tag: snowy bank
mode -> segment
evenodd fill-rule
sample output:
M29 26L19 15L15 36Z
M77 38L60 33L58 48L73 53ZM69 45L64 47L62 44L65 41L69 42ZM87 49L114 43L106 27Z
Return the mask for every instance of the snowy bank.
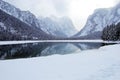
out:
M6 45L19 44L32 43L46 43L44 42L49 43L49 42L52 43L63 43L67 42L72 43L120 43L120 41L110 41L96 40L26 40L22 41L0 41L0 45Z
M118 44L119 45L115 45L107 46L103 47L98 50L94 50L84 51L82 53L78 53L66 55L56 55L45 57L35 58L27 59L9 60L4 61L0 61L0 80L120 80L120 45Z

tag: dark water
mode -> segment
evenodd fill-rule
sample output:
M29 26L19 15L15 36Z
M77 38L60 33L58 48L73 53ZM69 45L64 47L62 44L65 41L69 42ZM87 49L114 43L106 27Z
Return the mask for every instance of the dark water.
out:
M22 44L12 45L8 45L0 46L0 60L12 59L25 58L38 57L43 56L47 56L55 54L65 55L66 54L72 54L76 52L77 50L80 54L81 51L91 49L96 49L102 46L102 44L100 43L35 43L31 44Z

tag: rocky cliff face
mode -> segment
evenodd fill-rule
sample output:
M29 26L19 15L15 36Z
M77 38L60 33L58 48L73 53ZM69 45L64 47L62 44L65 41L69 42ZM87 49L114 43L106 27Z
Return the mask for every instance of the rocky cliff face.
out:
M31 13L28 11L22 11L14 6L8 3L1 0L0 3L0 9L5 12L17 18L26 23L30 25L35 25L33 26L39 27L40 26L37 21L36 17Z
M92 34L96 32L102 32L103 30L107 25L116 24L119 22L120 22L120 4L116 5L115 7L103 9L96 9L92 15L90 15L88 19L84 28L76 35L77 37L80 36L84 36Z
M69 18L60 18L62 19L57 18L56 17L57 21L52 18L54 17L48 18L41 18L39 19L35 17L37 16L34 16L31 12L27 11L22 11L14 6L8 3L1 0L0 3L0 9L5 12L9 14L10 15L14 16L15 17L23 22L24 22L30 26L33 26L39 28L43 31L49 34L60 37L68 37L74 35L77 31L74 26L72 22Z
M1 10L0 11L0 40L27 40L42 39L54 39L56 38L52 36L47 34L41 30L41 29L34 26L31 26L27 24L12 16Z
M48 17L44 18L39 18L39 22L41 25L41 29L49 34L62 37L68 37L73 36L76 32L77 34L77 31L74 26L72 22L68 17L61 17L63 18L52 17L50 18Z

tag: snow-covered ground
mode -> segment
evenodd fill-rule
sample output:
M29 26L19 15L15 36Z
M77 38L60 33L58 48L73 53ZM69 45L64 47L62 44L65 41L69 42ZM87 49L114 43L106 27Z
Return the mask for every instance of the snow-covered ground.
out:
M77 52L73 54L65 55L52 55L52 56L36 58L26 59L10 60L0 61L0 80L120 80L120 44L116 44L118 45L114 45L102 47L101 48L97 50L92 50L86 51L80 52L82 53Z
M87 42L88 43L120 43L120 41L110 41L96 40L25 40L23 41L0 41L0 45L5 45L18 44L32 43L37 43L50 42L54 43L58 42L62 43L69 42L73 43L78 42L83 43Z

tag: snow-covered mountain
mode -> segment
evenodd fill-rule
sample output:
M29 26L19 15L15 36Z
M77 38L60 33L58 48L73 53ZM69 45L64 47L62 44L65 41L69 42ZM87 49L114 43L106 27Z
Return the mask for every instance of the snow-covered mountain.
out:
M119 22L120 22L120 4L118 4L114 7L110 8L106 8L96 9L93 14L89 16L86 24L82 30L76 35L77 37L80 36L85 36L96 33L97 32L102 32L102 31L107 25L116 24Z
M41 30L41 29L34 26L31 26L27 24L12 16L8 14L0 9L0 40L23 40L30 39L28 40L39 39L55 39L55 37L47 34Z
M62 18L60 19L58 18L54 19L52 17L48 18L39 18L41 19L35 18L37 17L30 12L28 11L22 11L14 6L8 3L1 0L0 1L0 9L13 16L26 23L31 26L33 26L37 27L41 29L41 27L43 31L49 34L51 34L55 36L62 37L68 37L74 35L77 31L74 26L72 22L69 18ZM57 19L57 23L56 20L56 19Z
M37 19L31 12L27 11L22 11L14 6L8 3L1 0L0 1L0 9L5 12L15 17L28 24L34 26L39 27L39 25L37 21Z
M73 36L76 32L77 34L77 31L74 26L71 20L67 17L58 18L54 16L50 17L43 18L41 17L40 16L39 21L40 25L41 23L41 29L49 34L62 37L68 37Z

